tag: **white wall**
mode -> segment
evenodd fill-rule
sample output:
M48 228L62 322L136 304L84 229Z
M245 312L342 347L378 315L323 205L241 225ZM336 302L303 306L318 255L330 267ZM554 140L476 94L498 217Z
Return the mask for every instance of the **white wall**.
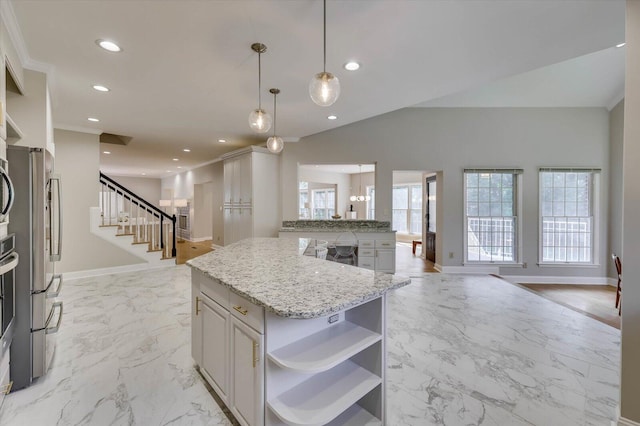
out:
M623 169L624 188L623 223L623 247L622 260L624 280L621 333L622 342L621 351L621 416L633 422L640 423L640 407L638 403L640 392L640 313L640 226L638 219L640 215L640 166L640 119L640 46L640 1L627 1L626 26L626 65L624 123L624 146ZM623 423L628 425L633 423Z
M207 183L194 185L194 198L193 203L194 217L191 232L191 236L193 240L211 239L213 234L213 202L214 182L209 182Z
M99 142L98 135L89 134L55 129L54 134L56 148L55 169L62 177L63 235L63 246L62 259L56 266L58 272L72 272L113 267L140 263L138 259L117 247L96 236L90 232L90 207L98 206L99 184Z
M438 181L438 217L438 259L446 266L461 266L463 257L463 167L516 167L524 169L523 182L523 250L521 260L528 263L529 268L501 268L502 274L565 276L584 276L605 277L608 259L606 242L609 130L609 116L605 108L407 108L307 137L294 144L289 144L283 152L283 220L291 220L297 217L297 163L350 163L355 164L376 163L376 219L390 221L392 177L393 170L442 170L442 182ZM602 167L600 201L601 213L597 228L603 239L597 254L598 267L538 267L538 168L544 166Z
M610 112L610 151L609 166L610 174L609 195L610 199L609 203L608 240L608 253L614 253L621 257L622 249L622 219L623 175L623 143L624 121L624 99ZM613 277L617 277L617 273L613 261L609 260L608 264L608 276Z
M118 176L113 176L109 175L109 177L153 205L159 208L159 201L161 198L161 179L155 178L138 177Z
M192 170L186 171L179 174L162 179L161 188L161 193L164 194L173 191L174 199L187 199L191 201L193 207L194 195L194 185L199 184L212 184L208 187L212 192L211 198L213 206L209 220L211 224L212 231L212 235L202 235L201 237L213 236L213 244L222 245L224 240L224 228L222 207L223 203L223 161L217 161ZM192 220L206 220L206 215L193 213ZM203 228L208 227L203 224ZM199 228L199 225L194 225Z

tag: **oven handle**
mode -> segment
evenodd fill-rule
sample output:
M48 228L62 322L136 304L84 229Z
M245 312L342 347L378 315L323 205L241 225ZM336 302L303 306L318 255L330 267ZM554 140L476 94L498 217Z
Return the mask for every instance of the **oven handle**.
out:
M55 291L48 292L46 296L46 298L53 298L58 297L61 291L63 282L63 278L62 274L54 274L52 277L50 284L47 287L47 289L52 286L54 280L59 279L59 283Z
M12 252L7 258L4 263L0 264L0 275L2 275L14 269L18 264L19 260L19 256L17 252ZM12 260L9 261L10 257Z
M7 184L8 188L8 201L6 206L2 206L2 210L0 212L1 215L6 215L10 210L13 204L14 198L14 187L12 182L8 174L4 169L5 168L0 167L0 174Z
M45 324L44 327L36 329L31 330L32 333L39 332L44 330L46 334L56 333L59 329L61 323L63 311L63 301L57 301L52 304L52 307ZM60 315L57 323L55 327L48 327L53 318L54 312L57 307L61 308L60 309Z

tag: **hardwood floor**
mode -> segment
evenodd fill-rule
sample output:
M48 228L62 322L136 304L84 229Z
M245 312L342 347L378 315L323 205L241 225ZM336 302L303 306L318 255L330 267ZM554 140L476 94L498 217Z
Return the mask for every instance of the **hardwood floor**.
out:
M396 273L404 275L419 274L426 272L438 272L434 267L434 263L421 257L420 258L422 245L417 247L416 255L412 255L412 243L396 242Z
M210 240L200 242L180 241L176 244L176 250L177 254L176 259L176 264L184 264L188 260L209 252L213 250L211 247L212 243L213 242Z
M550 284L527 284L525 283L520 285L541 296L553 301L577 312L581 313L618 329L620 329L620 317L615 306L616 288L608 285L572 285Z

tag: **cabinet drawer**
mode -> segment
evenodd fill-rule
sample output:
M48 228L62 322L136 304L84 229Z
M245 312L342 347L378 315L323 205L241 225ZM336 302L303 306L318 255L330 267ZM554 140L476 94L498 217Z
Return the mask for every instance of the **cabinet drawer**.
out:
M375 240L375 247L378 248L394 248L395 246L395 241L391 240Z
M374 246L374 240L359 240L358 243L359 248L373 248Z
M200 283L200 291L226 309L229 309L229 298L230 292L229 288L223 285L216 280L202 275Z
M229 310L234 316L260 333L264 333L264 309L261 307L252 303L240 296L234 293L230 293L230 305Z
M362 268L373 270L375 269L375 266L374 257L358 257L358 266Z
M372 248L360 248L359 246L358 251L358 257L373 257L375 254L375 250Z

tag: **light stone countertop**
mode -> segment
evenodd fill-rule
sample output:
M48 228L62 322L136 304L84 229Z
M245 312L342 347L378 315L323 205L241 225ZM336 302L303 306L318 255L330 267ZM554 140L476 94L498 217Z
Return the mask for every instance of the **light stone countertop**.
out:
M329 315L378 297L390 290L407 285L412 281L407 277L385 273L301 255L311 240L302 238L253 238L244 240L187 261L187 265L220 282L234 292L250 301L282 317L295 318L314 318Z

